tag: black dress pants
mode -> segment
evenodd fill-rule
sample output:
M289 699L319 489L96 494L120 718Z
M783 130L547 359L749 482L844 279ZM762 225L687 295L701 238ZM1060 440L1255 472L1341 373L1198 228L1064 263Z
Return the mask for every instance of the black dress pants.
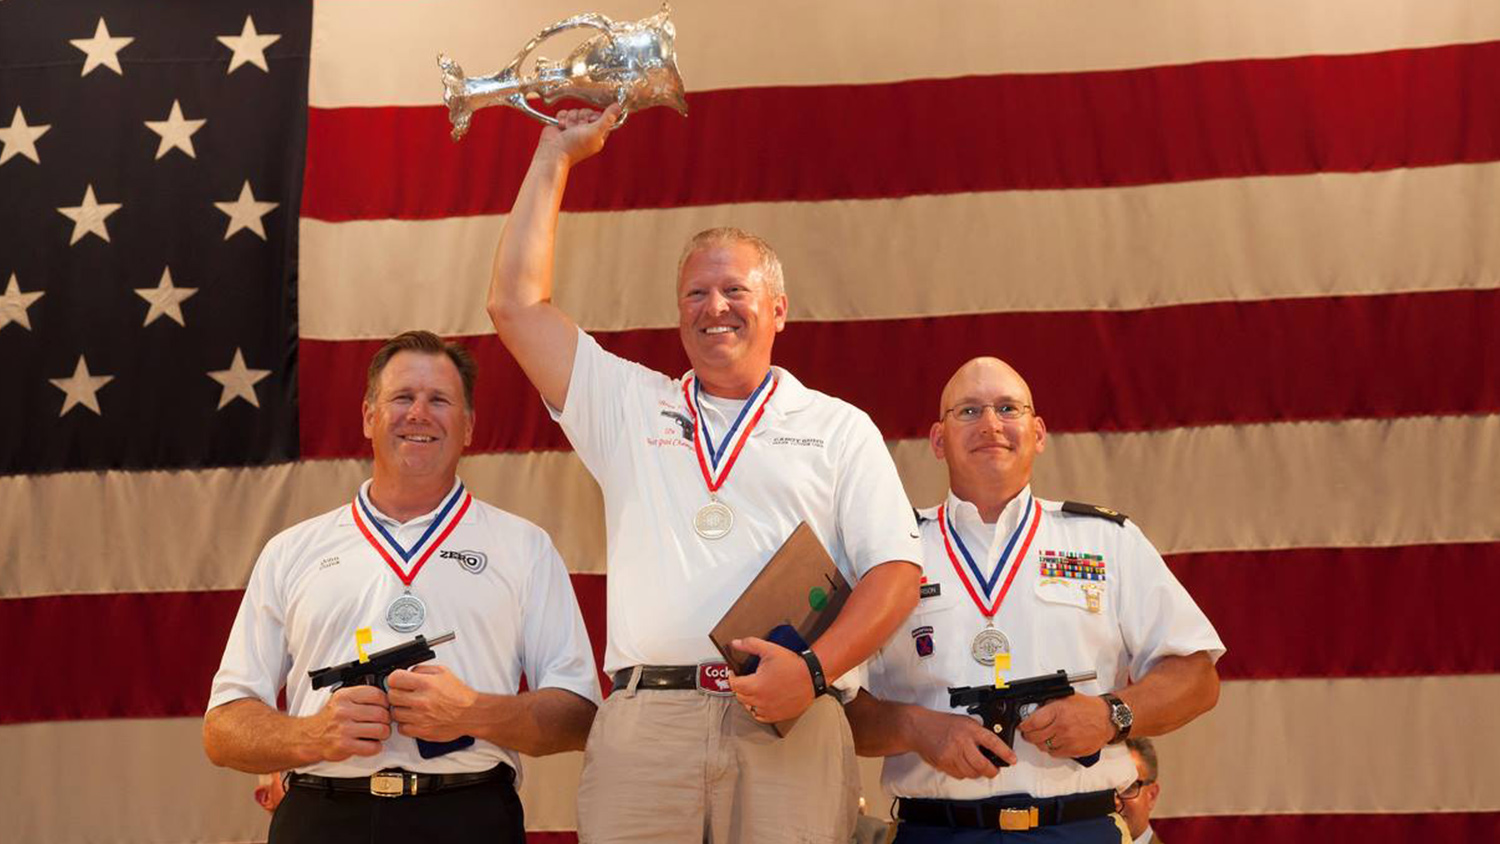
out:
M522 805L512 785L503 779L422 795L389 798L362 793L325 790L300 786L290 787L271 820L268 844L470 844L525 844L525 831Z

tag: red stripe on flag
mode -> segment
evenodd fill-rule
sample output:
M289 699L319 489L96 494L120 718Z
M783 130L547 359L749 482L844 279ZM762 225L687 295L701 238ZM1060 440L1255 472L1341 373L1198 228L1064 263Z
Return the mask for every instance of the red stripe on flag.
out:
M777 341L774 359L809 386L843 398L870 413L888 439L926 437L943 383L962 362L977 355L1004 357L1027 377L1051 432L1155 430L1198 425L1484 413L1500 408L1500 290L1185 305L1148 310L986 314L950 317L790 324ZM369 454L358 422L364 370L381 341L303 341L300 346L301 446L303 457L340 457ZM516 451L569 448L560 428L549 419L536 392L495 336L464 338L481 362L475 400L479 418L472 451ZM676 328L595 333L602 346L674 377L688 368ZM883 367L892 349L921 350L922 366Z
M1215 626L1228 650L1218 666L1224 679L1367 677L1500 672L1500 627L1493 623L1492 596L1500 592L1500 543L1457 543L1377 548L1337 548L1181 554L1169 557L1167 563Z
M0 629L24 636L29 645L13 649L10 661L29 682L15 683L0 700L0 723L202 714L212 678L219 664L242 594L239 590L179 592L123 593L0 600Z
M208 591L100 594L0 600L0 630L24 632L28 646L15 649L10 661L22 678L35 678L34 682L17 683L0 700L0 723L138 717L201 716L243 593L239 590ZM574 574L571 578L598 665L602 665L602 652L606 634L605 579L602 575Z
M1167 561L1212 620L1230 650L1219 666L1224 679L1438 675L1500 672L1500 628L1495 627L1488 597L1500 591L1500 543L1361 549L1316 549L1174 555ZM0 600L0 629L25 631L30 645L13 653L22 677L42 678L40 682L18 684L0 703L0 723L118 717L162 717L200 715L242 594L236 590L74 596ZM572 581L599 665L606 634L605 575L574 574ZM1463 571L1464 588L1454 589L1438 573ZM1399 631L1399 644L1371 631Z
M1341 814L1238 815L1152 819L1152 824L1164 841L1209 842L1216 844L1262 844L1267 841L1282 844L1322 844L1326 842L1359 842L1363 844L1406 844L1410 842L1450 841L1500 841L1500 812L1433 812L1416 814Z
M865 85L735 89L691 94L688 120L664 109L643 113L611 140L611 151L571 176L565 209L587 211L769 201L808 201L988 191L1103 187L1249 176L1383 169L1500 160L1500 41L1366 54L1227 61L1114 71L989 76ZM444 107L310 109L303 215L326 221L390 218L420 219L507 212L514 198L538 135L537 124L504 108L480 113L464 142L452 143ZM955 131L954 117L979 109L984 115L983 130ZM753 132L746 133L746 115L755 115Z

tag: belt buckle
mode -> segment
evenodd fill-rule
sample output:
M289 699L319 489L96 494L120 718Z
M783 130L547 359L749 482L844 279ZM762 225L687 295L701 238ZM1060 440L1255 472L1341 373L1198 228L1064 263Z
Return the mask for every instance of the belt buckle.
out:
M404 775L400 772L388 771L376 772L370 776L370 791L372 795L391 798L403 796L405 792L405 782Z
M1027 831L1038 826L1038 808L1033 806L1029 808L1008 808L999 810L998 824L1000 829L1006 831Z
M695 684L699 692L714 696L732 696L733 692L729 685L730 670L727 664L721 661L698 663Z

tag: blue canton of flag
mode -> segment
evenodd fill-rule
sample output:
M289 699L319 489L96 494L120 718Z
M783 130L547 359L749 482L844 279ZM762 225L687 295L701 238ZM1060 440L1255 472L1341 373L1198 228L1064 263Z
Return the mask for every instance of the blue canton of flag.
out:
M0 4L0 391L7 398L0 419L0 475L83 469L132 469L249 465L292 460L298 453L296 393L296 238L305 147L310 4L14 0Z

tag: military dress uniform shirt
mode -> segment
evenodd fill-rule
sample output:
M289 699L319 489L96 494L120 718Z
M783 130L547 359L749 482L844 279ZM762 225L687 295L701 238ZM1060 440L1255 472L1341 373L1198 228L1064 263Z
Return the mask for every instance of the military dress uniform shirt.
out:
M949 493L946 513L985 579L993 579L993 589L986 595L972 570L967 576L990 605L1010 572L994 568L1014 536L1017 573L993 623L1009 640L1012 661L1007 680L1057 672L1097 671L1098 680L1077 685L1076 693L1094 695L1120 688L1145 675L1162 657L1207 651L1215 661L1225 650L1211 624L1134 523L1063 512L1061 502L1034 500L1028 486L1004 509L996 525L984 525L975 507ZM945 543L935 507L921 512L925 559L923 595L916 610L869 663L868 689L878 698L964 714L950 707L947 687L994 684L996 672L973 657L970 647L987 621L969 593L959 569L969 567L955 543ZM1124 787L1135 779L1136 769L1125 744L1105 746L1099 761L1088 768L1070 759L1054 759L1021 738L1018 730L1014 749L1020 760L991 779L954 779L928 765L914 752L886 758L882 777L887 790L900 797L970 800L1008 794L1048 797ZM1033 521L1039 519L1029 545L1024 541ZM955 565L948 553L950 544L959 563Z

